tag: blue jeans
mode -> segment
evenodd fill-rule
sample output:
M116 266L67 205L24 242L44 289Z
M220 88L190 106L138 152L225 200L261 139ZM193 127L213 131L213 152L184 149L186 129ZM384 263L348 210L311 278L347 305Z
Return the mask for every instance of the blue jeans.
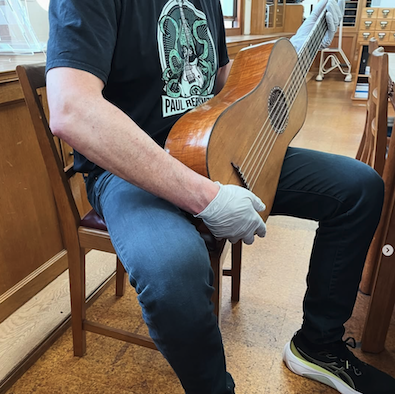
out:
M131 284L135 287L144 318L154 342L177 374L187 394L229 394L234 392L233 380L227 372L222 342L211 302L213 275L204 241L182 211L173 205L138 188L109 173L105 172L97 176L90 174L87 179L88 196L92 205L105 220L117 253L129 275ZM304 314L302 329L311 342L324 343L341 339L344 333L344 324L351 316L367 251L380 217L383 198L383 182L374 170L362 163L350 158L297 148L289 148L285 158L272 213L315 220L319 222L312 252L307 280L307 291L303 302Z

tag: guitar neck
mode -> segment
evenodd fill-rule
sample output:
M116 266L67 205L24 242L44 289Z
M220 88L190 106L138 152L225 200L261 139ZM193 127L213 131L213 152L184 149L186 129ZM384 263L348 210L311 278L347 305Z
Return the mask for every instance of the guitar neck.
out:
M296 99L301 88L304 85L306 77L319 50L323 39L328 29L324 11L319 17L307 38L306 39L298 54L298 60L295 66L286 90L289 104L291 107Z
M304 79L309 71L314 60L320 48L323 39L328 29L326 20L325 15L326 11L324 11L319 17L317 21L298 54L298 64L300 68L301 77Z

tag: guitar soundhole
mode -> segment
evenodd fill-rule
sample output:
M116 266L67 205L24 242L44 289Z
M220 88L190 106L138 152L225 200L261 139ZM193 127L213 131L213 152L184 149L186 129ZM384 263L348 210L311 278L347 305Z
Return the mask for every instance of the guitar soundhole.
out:
M288 122L289 111L287 102L286 97L284 93L280 87L275 87L271 90L268 102L269 118L272 126L275 132L279 133L283 133L287 126Z

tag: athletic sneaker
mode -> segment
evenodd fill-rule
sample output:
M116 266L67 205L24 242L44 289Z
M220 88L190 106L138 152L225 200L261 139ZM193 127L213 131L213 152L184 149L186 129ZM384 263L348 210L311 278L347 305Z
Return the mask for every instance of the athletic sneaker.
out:
M395 394L395 379L373 367L361 361L350 351L348 347L355 347L355 341L352 337L345 341L341 341L327 345L313 345L306 340L299 331L285 347L283 354L283 359L288 368L293 372L297 374L317 381L325 384L333 388L343 394Z

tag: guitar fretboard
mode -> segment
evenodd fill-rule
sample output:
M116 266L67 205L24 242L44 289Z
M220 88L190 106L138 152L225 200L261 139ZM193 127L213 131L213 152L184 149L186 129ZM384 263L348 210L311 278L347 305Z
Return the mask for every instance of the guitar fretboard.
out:
M289 104L292 105L298 94L300 89L304 83L308 72L320 48L323 39L328 29L325 16L326 10L319 17L316 23L311 31L302 47L299 51L298 56L298 61L294 69L292 81L289 86L287 95Z

